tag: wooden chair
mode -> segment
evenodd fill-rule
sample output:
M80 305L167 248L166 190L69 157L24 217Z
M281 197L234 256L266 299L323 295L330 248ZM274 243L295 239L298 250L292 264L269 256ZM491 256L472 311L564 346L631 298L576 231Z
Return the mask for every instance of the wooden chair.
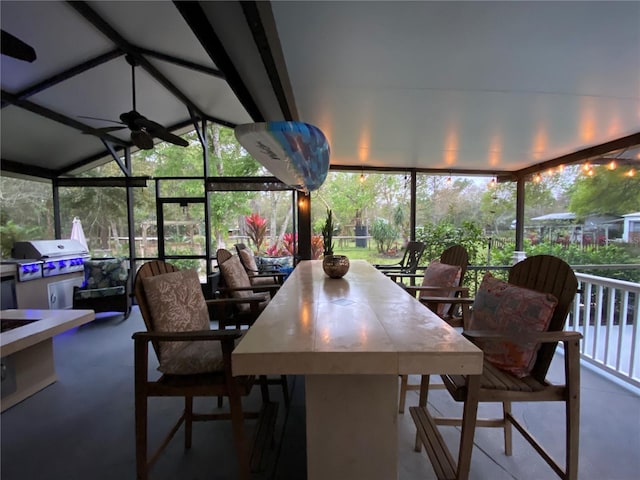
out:
M250 327L280 287L280 284L273 283L262 285L252 285L248 275L242 266L238 256L225 249L217 249L217 260L221 275L219 291L222 298L227 298L233 300L251 299L253 302L258 301L257 308L252 308L253 303L249 307L244 303L234 303L230 305L233 310L232 321L236 328L240 328L245 325ZM288 409L290 402L288 383L286 375L282 375L278 378L261 377L263 382L270 385L281 385L285 404ZM223 329L229 324L225 322Z
M266 268L259 268L256 263L254 253L245 244L241 243L235 245L236 250L240 261L250 279L251 284L257 286L275 284L282 284L286 275L286 274L280 272L276 266L270 266Z
M387 265L375 264L374 267L386 274L400 273L407 274L413 274L416 272L420 259L425 248L425 244L423 242L415 241L409 241L405 250L403 257L399 263Z
M411 415L417 427L416 452L424 444L432 463L437 466L438 478L466 478L470 465L475 427L498 427L504 430L505 454L512 455L512 424L562 479L577 480L578 458L580 375L579 349L580 332L562 330L577 290L577 280L570 266L556 257L541 255L528 258L510 268L508 281L503 290L504 298L513 298L525 289L550 294L558 300L547 327L542 332L526 331L514 332L513 315L505 316L498 311L491 320L497 324L509 322L510 334L503 328L480 331L465 330L464 335L482 348L485 354L482 376L442 375L445 387L456 401L464 402L464 419L433 418L427 410L429 376L422 376L419 406L410 408ZM512 414L511 406L513 402L538 402L543 401L564 402L566 415L566 456L564 469L547 453L539 443ZM512 348L526 344L540 346L532 360L532 367L524 372L512 373L509 363L499 364L492 353L496 345ZM462 425L461 445L457 465L452 459L436 425ZM562 342L564 347L564 384L554 385L545 379L558 342ZM496 419L476 419L478 402L502 402L503 416ZM480 300L482 285L473 303L473 313L469 323L470 328L475 327L475 318L488 302ZM516 315L523 315L524 308L519 308Z
M220 298L239 299L253 299L259 301L257 311L245 303L232 304L233 313L231 316L234 320L234 327L239 328L244 325L251 326L257 317L282 285L273 281L269 283L258 285L253 285L238 256L225 249L218 249L216 255L217 262L220 273L220 280L218 288L218 294ZM222 329L228 325L221 325Z
M148 478L149 470L183 423L185 427L185 448L191 448L192 423L196 421L230 419L233 426L233 439L238 465L238 478L249 480L251 473L251 449L244 430L244 418L261 418L261 425L272 425L277 411L277 404L264 404L261 414L243 412L241 397L249 394L256 379L252 376L233 377L231 366L231 353L242 332L238 330L210 330L208 313L196 271L180 271L177 267L161 261L153 261L144 264L137 272L134 283L134 292L148 332L134 333L135 419L136 445L136 473L139 480ZM148 422L148 398L169 396L184 397L184 411L156 450L149 456L147 432ZM227 397L229 401L229 412L209 414L193 413L193 398L197 396ZM149 343L151 343L160 363L161 376L156 380L149 379ZM221 304L227 300L210 300L212 304ZM173 317L170 310L179 311L180 315ZM179 304L178 308L171 308L170 304Z
M411 294L418 297L419 301L454 327L462 326L462 318L458 313L458 304L452 301L452 297L468 298L468 288L462 286L468 263L468 252L462 245L455 245L446 249L441 255L439 260L440 264L457 267L459 271L459 275L447 285L430 284L429 278L429 266L423 275L417 274L388 274L393 281L408 277L414 279L422 276L423 281L421 286L402 286ZM399 407L399 413L404 413L407 390L420 390L420 384L408 384L408 375L401 375ZM444 388L443 385L435 385L431 388Z

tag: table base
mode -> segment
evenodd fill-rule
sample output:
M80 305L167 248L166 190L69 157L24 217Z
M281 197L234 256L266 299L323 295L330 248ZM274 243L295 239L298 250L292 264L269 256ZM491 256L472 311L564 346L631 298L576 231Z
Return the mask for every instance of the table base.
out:
M305 382L307 444L307 480L320 480L344 478L375 480L390 480L398 478L398 428L397 421L398 375L306 375Z

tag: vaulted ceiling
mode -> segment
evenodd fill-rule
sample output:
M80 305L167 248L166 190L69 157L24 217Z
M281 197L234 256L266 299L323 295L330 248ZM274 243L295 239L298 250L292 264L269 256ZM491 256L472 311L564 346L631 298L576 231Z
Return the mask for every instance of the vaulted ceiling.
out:
M1 28L34 47L37 57L32 63L1 55L2 110L0 114L2 173L51 178L74 173L121 155L125 146L134 149L128 129L93 135L86 132L116 124L84 117L118 120L120 114L132 109L132 81L127 55L136 62L136 111L180 135L206 120L232 126L255 121L300 120L322 128L331 146L331 167L437 170L467 173L526 173L557 164L612 156L628 163L640 163L640 2L332 2L328 1L214 2L4 2L0 3Z

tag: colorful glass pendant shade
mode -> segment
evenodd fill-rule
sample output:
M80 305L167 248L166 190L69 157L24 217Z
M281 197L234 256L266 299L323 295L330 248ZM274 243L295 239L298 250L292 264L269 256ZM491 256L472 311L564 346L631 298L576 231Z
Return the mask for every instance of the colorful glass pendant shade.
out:
M327 139L321 130L314 126L303 122L278 121L274 122L254 123L235 126L235 135L241 145L258 161L282 182L298 190L308 193L319 188L325 180L328 172L330 149Z

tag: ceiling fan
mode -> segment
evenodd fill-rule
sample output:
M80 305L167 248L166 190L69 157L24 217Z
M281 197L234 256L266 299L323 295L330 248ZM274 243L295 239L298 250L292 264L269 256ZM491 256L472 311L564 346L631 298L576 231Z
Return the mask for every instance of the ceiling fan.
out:
M132 56L128 55L125 58L131 66L132 88L132 93L133 107L131 111L120 114L120 121L106 119L94 117L80 116L80 118L90 119L104 121L118 124L123 126L104 127L89 130L83 133L92 134L98 136L115 131L127 128L131 131L131 140L134 145L141 149L153 149L154 145L153 139L154 137L173 144L184 147L188 146L188 142L182 138L169 132L164 126L147 118L139 113L136 108L135 68L137 64Z
M0 46L2 55L4 55L21 60L29 62L33 62L36 58L36 51L29 45L13 35L3 30L1 30Z

